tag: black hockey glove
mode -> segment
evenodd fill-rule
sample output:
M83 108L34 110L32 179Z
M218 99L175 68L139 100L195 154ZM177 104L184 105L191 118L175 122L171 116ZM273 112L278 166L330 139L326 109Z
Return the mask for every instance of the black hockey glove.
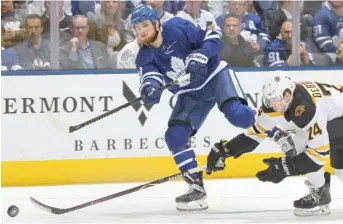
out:
M293 176L297 175L296 168L291 158L286 156L287 157L277 158L273 157L271 158L267 158L263 160L264 163L269 166L268 168L264 170L257 173L256 176L260 181L265 182L269 182L278 183L282 181L285 178L289 176Z
M297 154L295 144L292 137L288 132L281 129L277 127L275 127L272 131L273 135L272 137L274 141L278 144L281 149L286 155L286 156L293 157Z
M225 159L231 155L228 155L228 149L224 148L227 143L227 141L226 140L222 140L218 143L215 143L212 147L210 152L207 158L207 166L206 173L209 175L213 172L224 170L225 166Z

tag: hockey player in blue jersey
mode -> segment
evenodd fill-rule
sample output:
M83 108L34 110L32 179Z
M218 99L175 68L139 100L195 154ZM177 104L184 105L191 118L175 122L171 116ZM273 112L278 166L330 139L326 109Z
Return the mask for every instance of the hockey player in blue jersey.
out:
M323 5L313 18L312 24L313 26L313 39L322 53L336 53L337 47L340 40L343 40L343 16L342 12L343 8L343 1L328 1L323 3Z
M222 45L219 34L214 31L205 30L181 18L172 18L161 26L155 11L149 6L141 4L132 11L132 20L140 41L143 45L137 56L136 65L140 75L140 94L149 96L143 101L147 104L154 104L159 102L162 93L159 89L166 83L190 74L190 80L168 89L178 98L170 118L165 136L166 143L173 156L176 164L182 172L198 166L195 154L188 144L189 137L194 136L205 120L209 112L216 104L230 123L237 127L246 128L252 125L255 120L255 112L248 106L242 89L234 73L225 62L220 60L218 53ZM184 178L189 185L188 192L176 198L176 206L178 210L203 210L209 208L205 200L206 196L202 178L202 171Z

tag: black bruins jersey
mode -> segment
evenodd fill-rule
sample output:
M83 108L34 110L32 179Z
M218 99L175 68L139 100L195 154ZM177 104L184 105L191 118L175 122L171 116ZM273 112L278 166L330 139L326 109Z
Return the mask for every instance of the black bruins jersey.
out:
M329 160L330 148L329 137L327 129L327 122L343 116L343 87L311 81L304 81L306 82L296 83L296 87L294 91L292 101L288 109L285 113L275 112L272 108L268 108L263 105L259 109L255 124L244 133L236 137L228 142L228 148L232 150L232 155L236 158L242 154L254 150L259 144L259 143L267 137L273 136L272 129L277 126L284 130L290 131L294 133L300 133L306 137L306 148L300 151L304 152L298 154L294 160L301 165L296 167L300 169L300 173L306 173L315 171L325 164Z

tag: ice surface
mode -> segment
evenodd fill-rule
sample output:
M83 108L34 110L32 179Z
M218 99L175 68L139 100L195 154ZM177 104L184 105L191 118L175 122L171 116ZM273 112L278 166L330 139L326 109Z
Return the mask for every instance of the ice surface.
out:
M30 203L29 196L34 197L43 203L57 207L69 207L136 186L142 183L118 184L90 185L36 187L2 188L1 204L2 223L231 223L332 223L343 223L343 184L336 177L332 177L331 193L333 200L331 204L332 213L328 216L299 218L293 215L293 201L307 194L308 190L303 183L305 177L287 178L281 184L263 183L255 179L243 179L205 180L205 185L208 195L209 210L199 212L178 212L175 208L174 198L187 191L187 185L181 181L170 182L162 184L83 209L62 215L49 214ZM20 211L17 217L12 218L7 215L6 210L12 204L18 205Z

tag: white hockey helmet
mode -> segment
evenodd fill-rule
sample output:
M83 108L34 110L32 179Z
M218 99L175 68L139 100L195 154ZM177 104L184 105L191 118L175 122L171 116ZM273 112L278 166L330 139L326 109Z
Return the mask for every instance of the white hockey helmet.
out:
M262 90L262 96L263 102L266 107L271 107L270 100L271 99L276 98L283 102L286 106L286 110L288 108L289 102L287 104L284 100L284 93L288 91L291 95L292 96L296 86L294 82L286 71L274 71L267 79L264 83Z

